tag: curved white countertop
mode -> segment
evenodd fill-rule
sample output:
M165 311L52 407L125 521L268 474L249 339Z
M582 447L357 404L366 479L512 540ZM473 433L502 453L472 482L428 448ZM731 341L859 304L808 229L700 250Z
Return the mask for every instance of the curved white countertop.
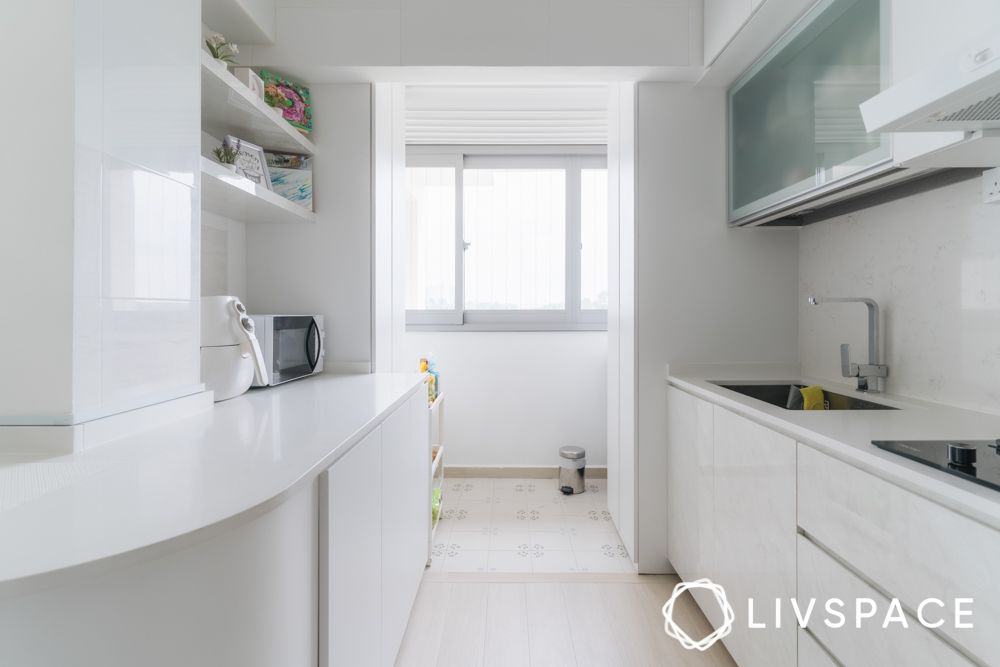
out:
M787 410L715 385L712 381L761 382L815 384L849 396L856 391L851 385L799 377L783 369L713 366L677 368L667 370L668 383L707 401L721 406L918 494L1000 530L1000 492L957 477L880 449L871 444L871 440L997 439L1000 435L1000 416L920 401L890 394L865 395L865 399L899 408L898 410L818 411Z
M184 542L184 538L202 540L244 518L263 512L316 477L355 444L414 391L424 391L419 372L347 376L319 375L273 388L252 390L243 396L216 404L213 410L168 425L76 453L31 461L12 457L0 458L0 465L10 479L18 478L51 489L21 502L8 502L0 517L0 594L16 594L26 586L49 585L54 574L65 575L83 566L106 563L151 548Z

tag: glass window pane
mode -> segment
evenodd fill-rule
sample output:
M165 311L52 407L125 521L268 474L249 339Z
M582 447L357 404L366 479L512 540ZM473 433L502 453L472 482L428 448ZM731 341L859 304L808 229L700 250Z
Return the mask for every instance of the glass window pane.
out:
M608 309L608 178L606 169L581 169L581 308L585 310L596 309Z
M482 310L565 309L566 203L566 175L564 169L464 169L464 223L465 241L470 244L465 254L465 308Z
M456 173L455 167L408 167L407 172L409 242L409 258L406 308L412 310L455 309Z

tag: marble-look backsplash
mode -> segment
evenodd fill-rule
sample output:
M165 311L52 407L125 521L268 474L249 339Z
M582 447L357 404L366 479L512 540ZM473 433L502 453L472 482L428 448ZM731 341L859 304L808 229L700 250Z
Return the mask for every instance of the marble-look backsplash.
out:
M840 381L839 344L852 343L852 361L866 361L866 309L860 304L806 305L807 295L875 297L882 308L884 360L891 368L886 387L887 392L1000 414L1000 205L982 204L980 179L973 179L802 228L799 249L800 293L799 318L799 351L804 375Z

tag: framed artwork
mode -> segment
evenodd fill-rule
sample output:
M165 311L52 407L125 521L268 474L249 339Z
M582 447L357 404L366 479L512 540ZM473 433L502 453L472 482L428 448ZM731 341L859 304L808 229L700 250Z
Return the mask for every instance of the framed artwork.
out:
M265 152L273 191L278 194L313 211L312 166L312 157L307 155Z
M264 100L264 84L262 79L251 67L234 67L233 74L259 99Z
M227 135L224 140L224 145L235 149L237 153L235 164L237 174L241 175L259 185L263 185L269 190L273 190L265 156L263 149L259 146L237 138L231 135Z
M261 70L260 75L264 85L264 99L267 104L280 110L283 118L294 127L304 134L309 134L312 129L312 111L310 91L307 87L289 80L269 70Z

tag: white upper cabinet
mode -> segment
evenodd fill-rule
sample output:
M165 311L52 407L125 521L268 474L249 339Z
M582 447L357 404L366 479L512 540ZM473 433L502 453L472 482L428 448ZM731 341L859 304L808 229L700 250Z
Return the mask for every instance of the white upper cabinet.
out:
M858 105L882 90L889 82L889 30L886 0L821 0L730 88L728 96L729 114L729 221L737 223L798 198L891 168L889 137L867 134Z
M710 65L739 31L750 17L755 7L761 4L764 0L704 0L703 7L703 31L704 65Z

